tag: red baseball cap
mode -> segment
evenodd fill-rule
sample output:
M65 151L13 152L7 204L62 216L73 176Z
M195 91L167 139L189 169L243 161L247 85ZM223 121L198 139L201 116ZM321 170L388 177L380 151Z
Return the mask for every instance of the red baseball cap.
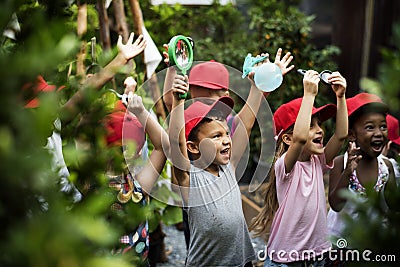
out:
M280 106L275 112L273 116L275 127L275 136L279 137L281 133L286 131L290 126L294 125L298 115L302 101L302 98L298 98L291 101ZM312 115L319 114L321 122L325 121L332 117L336 115L336 106L332 104L328 104L317 108L313 107L312 111Z
M189 74L189 85L195 85L203 87L210 89L221 90L219 89L229 90L229 73L226 67L222 64L218 62L214 61L209 61L207 62L201 63L194 66L191 70Z
M188 137L193 129L198 125L203 118L207 117L208 113L212 110L218 110L222 112L225 119L230 113L234 105L234 102L232 98L227 96L222 96L211 105L206 104L201 101L196 101L192 104L184 111L185 125L185 137L188 141Z
M36 96L40 93L43 92L52 92L56 90L57 88L57 86L48 84L43 77L39 75L35 84L32 89L33 91L34 96ZM25 103L25 108L35 108L39 106L40 105L39 101L40 100L36 97L32 99L26 104ZM33 85L29 84L28 85L23 88L25 89L29 89ZM62 86L57 90L60 90L64 88L64 86Z
M399 123L398 119L393 116L389 114L386 117L388 132L388 139L394 143L398 145L400 145L399 127Z
M136 144L136 149L138 153L141 150L146 140L144 128L143 127L136 117L126 112L126 108L121 101L117 101L114 111L105 118L106 140L108 145L122 145L122 139L129 140L133 140Z
M360 93L352 97L347 99L346 101L348 112L348 116L350 117L355 112L361 108L367 106L372 108L370 109L377 112L381 112L385 113L388 112L388 106L382 102L381 98L380 98L376 95L368 93Z

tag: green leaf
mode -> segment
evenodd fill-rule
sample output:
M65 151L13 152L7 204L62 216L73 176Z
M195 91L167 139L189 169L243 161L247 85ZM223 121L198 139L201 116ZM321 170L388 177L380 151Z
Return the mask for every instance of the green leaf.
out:
M168 207L164 209L164 211L162 215L162 221L163 221L165 225L172 225L182 222L182 209L181 207L173 206L168 206Z

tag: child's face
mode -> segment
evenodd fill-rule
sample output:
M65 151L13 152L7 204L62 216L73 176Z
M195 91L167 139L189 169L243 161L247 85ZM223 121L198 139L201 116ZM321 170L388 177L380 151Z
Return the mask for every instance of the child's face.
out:
M229 133L229 129L226 121L212 120L212 121L202 124L199 130L197 137L197 141L195 142L198 147L201 160L206 165L214 164L217 165L224 165L228 164L230 159L231 153L231 139Z
M376 157L380 155L385 146L387 142L387 137L388 131L387 129L386 118L383 114L379 113L368 113L364 114L355 121L353 126L350 130L350 134L349 136L350 140L354 140L359 147L362 153L371 157Z
M309 132L309 136L307 142L304 147L304 152L311 154L321 154L324 152L323 139L324 135L324 131L321 127L321 123L319 118L315 116L313 116L311 122Z

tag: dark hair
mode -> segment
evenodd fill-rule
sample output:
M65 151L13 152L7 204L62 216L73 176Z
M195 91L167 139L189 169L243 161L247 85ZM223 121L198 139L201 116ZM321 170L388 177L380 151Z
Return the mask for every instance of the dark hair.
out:
M200 128L204 123L208 123L214 120L222 121L226 120L226 119L222 111L214 109L212 109L197 125L193 128L188 137L188 141L196 141L198 136L198 133Z
M354 112L349 116L349 129L353 128L355 122L363 115L369 113L380 113L386 117L387 111L387 109L380 103L370 103L361 107Z

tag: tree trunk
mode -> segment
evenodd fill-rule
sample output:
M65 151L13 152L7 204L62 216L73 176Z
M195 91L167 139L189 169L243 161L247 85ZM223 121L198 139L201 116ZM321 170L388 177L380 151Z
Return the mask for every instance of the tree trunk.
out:
M129 33L127 21L125 13L124 4L123 0L114 0L113 2L115 22L115 29L114 29L118 34L122 36L124 44L125 43L127 42L129 37ZM133 61L131 60L126 63L128 64L130 73L133 69Z
M142 18L142 14L140 6L138 0L129 0L129 2L133 18L134 25L134 29L135 33L139 35L142 34L142 27L143 23Z
M112 2L113 4L115 14L116 28L117 33L123 37L123 41L126 43L129 37L129 32L125 13L123 0L115 0Z
M87 3L81 4L79 0L77 4L78 6L77 27L77 35L81 38L87 31ZM82 77L84 76L86 72L85 68L84 61L86 57L86 42L82 41L80 50L77 56L77 75Z
M111 45L109 29L108 18L107 10L106 10L104 1L102 0L98 0L97 3L97 9L99 17L100 31L100 37L103 49L106 51L111 49Z

